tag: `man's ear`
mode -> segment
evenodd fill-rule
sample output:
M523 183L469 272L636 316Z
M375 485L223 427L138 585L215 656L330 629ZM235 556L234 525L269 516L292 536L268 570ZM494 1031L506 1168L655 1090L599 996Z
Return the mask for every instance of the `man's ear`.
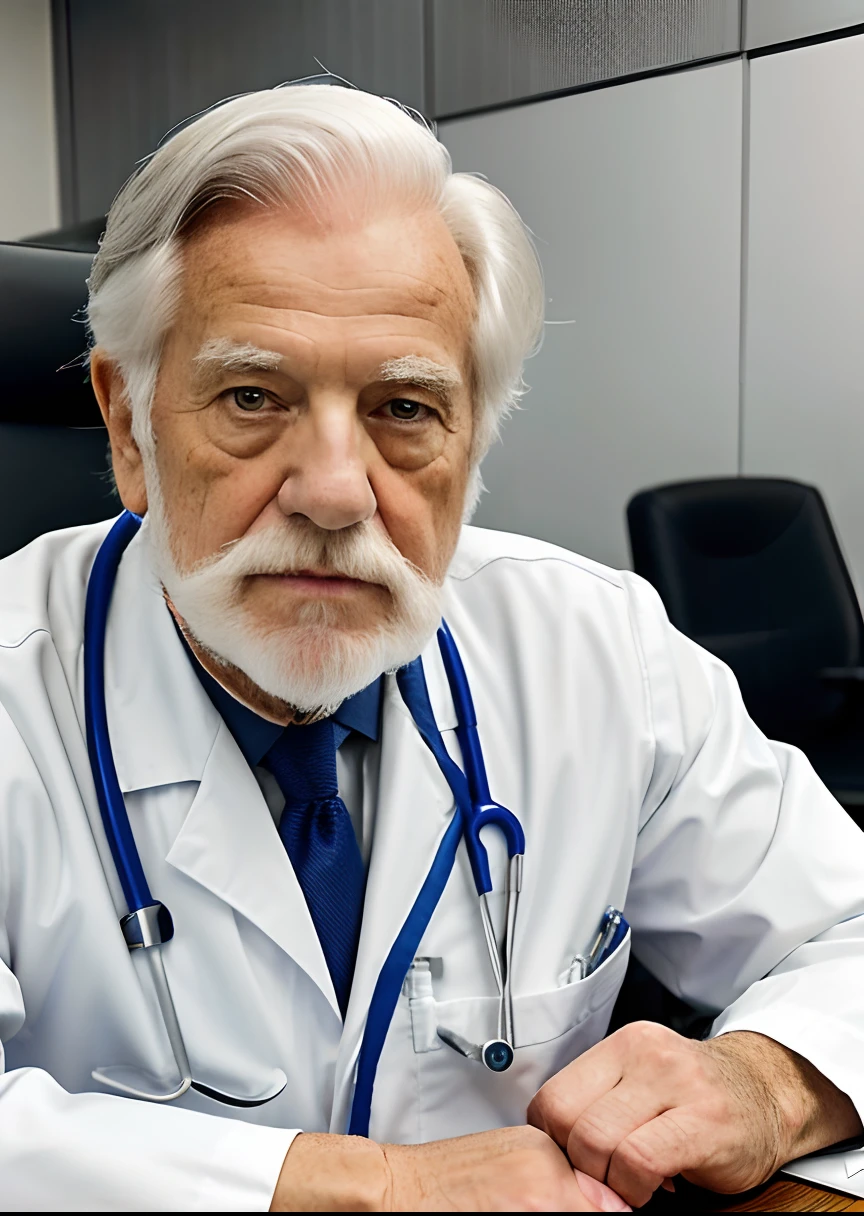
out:
M93 389L109 435L113 470L118 491L124 507L138 515L144 515L148 506L141 453L132 435L132 415L126 393L124 380L117 365L97 346L90 354L90 376Z

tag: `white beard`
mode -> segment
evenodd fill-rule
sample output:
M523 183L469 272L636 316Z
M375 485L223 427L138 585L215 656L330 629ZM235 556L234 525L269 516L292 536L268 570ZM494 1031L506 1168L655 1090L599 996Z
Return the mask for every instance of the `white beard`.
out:
M265 692L304 712L331 712L383 673L394 671L417 657L440 623L443 590L407 560L378 525L369 520L338 531L323 530L304 518L287 518L278 525L238 539L184 573L175 564L159 492L150 497L145 530L154 569L195 641L218 661L235 666ZM311 569L325 569L332 574L382 585L390 591L390 606L363 628L340 624L339 605L321 601L303 604L283 626L262 626L240 599L244 577L255 574L288 574Z

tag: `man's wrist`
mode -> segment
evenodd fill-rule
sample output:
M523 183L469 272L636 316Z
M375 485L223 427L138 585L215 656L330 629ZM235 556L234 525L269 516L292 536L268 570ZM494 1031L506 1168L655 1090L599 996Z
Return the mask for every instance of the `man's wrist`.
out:
M823 1075L813 1064L793 1050L760 1033L742 1030L730 1032L706 1043L717 1055L741 1062L760 1086L773 1111L777 1129L777 1168L797 1157L811 1153L859 1133L861 1122L851 1099Z
M271 1205L270 1211L383 1211L389 1209L390 1171L385 1155L378 1144L362 1137L301 1132L294 1140L286 1156Z

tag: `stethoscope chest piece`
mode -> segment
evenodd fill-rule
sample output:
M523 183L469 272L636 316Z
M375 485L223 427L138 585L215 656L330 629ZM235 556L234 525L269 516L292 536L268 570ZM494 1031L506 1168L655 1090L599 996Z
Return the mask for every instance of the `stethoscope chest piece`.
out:
M502 1039L493 1039L483 1045L481 1053L482 1062L486 1068L493 1072L498 1073L508 1070L514 1061L514 1049L509 1043Z
M443 1042L464 1057L482 1063L490 1072L499 1073L507 1071L514 1061L514 1048L507 1040L499 1038L491 1039L481 1046L477 1045L451 1029L439 1026L436 1033Z

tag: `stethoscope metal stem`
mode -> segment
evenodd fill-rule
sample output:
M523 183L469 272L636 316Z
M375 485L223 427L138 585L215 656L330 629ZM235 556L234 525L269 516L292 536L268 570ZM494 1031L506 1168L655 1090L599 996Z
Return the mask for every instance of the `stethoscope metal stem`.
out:
M510 858L507 886L507 902L504 955L505 972L502 1005L504 1023L503 1036L511 1046L515 1044L512 987L512 960L514 951L515 926L522 883L523 855L517 854Z
M118 1068L102 1067L93 1070L91 1074L94 1080L125 1095L154 1102L168 1102L176 1100L188 1091L192 1085L192 1075L161 953L161 945L153 945L144 950L163 1021L180 1078L180 1085L166 1092L154 1092L149 1085L145 1074L122 1066Z
M287 1084L287 1077L279 1070L277 1074L280 1080L272 1090L256 1098L243 1098L208 1086L194 1080L164 963L161 942L143 948L159 1006L160 1012L180 1079L179 1085L167 1091L155 1090L152 1085L156 1079L139 1070L126 1066L97 1068L90 1073L94 1080L127 1096L161 1103L174 1101L191 1089L223 1104L243 1108L250 1108L263 1105L278 1097Z
M486 940L487 948L499 996L504 993L504 975L500 953L488 903L488 893L482 893L479 898L481 918ZM499 1035L503 1028L499 1027Z

